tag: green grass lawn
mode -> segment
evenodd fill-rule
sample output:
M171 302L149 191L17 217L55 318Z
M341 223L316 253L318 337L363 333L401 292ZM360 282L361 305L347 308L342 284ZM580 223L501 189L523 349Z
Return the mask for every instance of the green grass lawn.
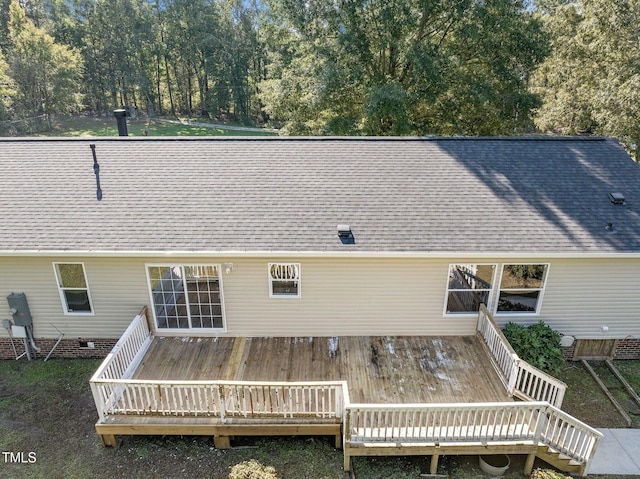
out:
M199 127L139 119L133 120L128 118L127 123L129 136L273 136L274 133L267 131L263 132L219 129L220 128ZM117 124L115 118L80 116L78 117L60 117L52 120L53 130L35 135L53 137L60 136L67 137L118 136Z
M613 362L614 364L635 391L640 395L640 360L618 360Z

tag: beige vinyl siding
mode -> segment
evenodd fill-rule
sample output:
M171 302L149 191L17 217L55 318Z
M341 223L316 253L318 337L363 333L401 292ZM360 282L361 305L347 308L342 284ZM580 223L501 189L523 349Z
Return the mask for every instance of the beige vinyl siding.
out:
M301 298L270 298L267 270L269 258L234 261L233 273L224 276L224 288L228 333L233 335L274 336L296 335L304 336L352 335L473 335L475 324L474 318L443 319L442 312L448 264L444 261L401 259L314 259L293 257L292 261L301 262Z
M584 339L598 339L640 337L640 260L622 259L594 259L586 260L552 260L540 316L532 319L541 319L561 333ZM607 326L609 331L601 332L601 326Z
M12 292L25 292L34 323L34 337L39 338L55 338L59 336L57 329L64 333L66 339L81 338L118 338L141 308L149 303L144 268L134 266L141 263L137 259L113 258L57 257L1 257L0 262L0 302L6 304L6 296ZM53 262L83 262L93 305L93 315L65 315L62 304L53 267ZM8 336L5 328L0 328L0 336Z
M56 327L68 338L118 338L143 305L150 305L145 264L216 264L233 263L233 270L228 274L221 269L226 318L227 335L238 336L419 335L468 335L474 333L476 318L472 316L443 316L449 263L497 263L499 270L503 263L550 263L540 315L497 315L500 325L512 319L527 324L543 320L562 333L584 338L621 338L640 335L640 260L525 259L520 260L493 258L420 259L364 258L310 258L293 256L283 260L301 264L301 298L269 298L268 263L284 259L271 257L257 258L222 257L184 258L165 257L127 258L75 257L0 257L0 303L10 292L25 292L34 318L35 337L58 337ZM84 263L94 309L94 316L64 315L52 265L54 261L79 261ZM599 330L602 324L610 328L605 334ZM0 336L7 336L6 330L0 327Z

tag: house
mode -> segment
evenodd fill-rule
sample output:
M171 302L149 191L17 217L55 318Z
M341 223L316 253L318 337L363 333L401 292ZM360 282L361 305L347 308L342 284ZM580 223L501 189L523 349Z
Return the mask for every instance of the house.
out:
M528 324L542 320L565 336L569 356L602 355L623 358L640 357L640 169L611 138L524 138L170 138L0 139L0 293L24 293L33 319L33 337L44 356L64 333L52 356L105 356L143 304L150 306L154 329L164 335L230 336L473 335L479 302L486 303L500 326L511 320ZM0 327L0 347L3 357L14 357L8 330ZM189 307L175 299L187 288Z
M118 434L199 434L215 436L216 447L228 447L230 436L260 434L330 434L344 448L346 470L351 456L378 454L432 454L432 473L441 454L527 453L526 473L536 456L561 468L585 474L600 434L560 410L565 385L520 361L498 330L509 320L529 324L542 320L561 333L568 357L640 358L640 170L616 141L604 138L174 138L0 139L0 291L7 296L13 322L0 331L0 354L8 358L27 350L38 356L107 357L91 382L100 420L95 426L105 445L114 445Z

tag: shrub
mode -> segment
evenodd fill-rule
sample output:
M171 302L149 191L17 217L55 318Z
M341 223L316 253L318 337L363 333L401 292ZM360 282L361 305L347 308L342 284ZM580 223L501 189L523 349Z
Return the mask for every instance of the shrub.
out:
M520 324L512 322L508 323L503 330L505 336L516 352L523 360L540 369L549 373L557 373L565 361L562 348L560 344L560 334L552 329L542 321L526 327Z
M273 467L264 465L252 458L251 460L240 463L232 467L229 475L229 479L279 479L276 471Z

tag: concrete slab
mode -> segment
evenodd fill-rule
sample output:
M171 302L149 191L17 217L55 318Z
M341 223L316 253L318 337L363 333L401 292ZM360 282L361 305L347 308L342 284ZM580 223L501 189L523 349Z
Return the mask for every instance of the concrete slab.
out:
M610 429L611 432L634 462L640 471L640 429Z
M599 429L604 435L599 444L588 472L590 474L608 474L640 476L640 429Z

